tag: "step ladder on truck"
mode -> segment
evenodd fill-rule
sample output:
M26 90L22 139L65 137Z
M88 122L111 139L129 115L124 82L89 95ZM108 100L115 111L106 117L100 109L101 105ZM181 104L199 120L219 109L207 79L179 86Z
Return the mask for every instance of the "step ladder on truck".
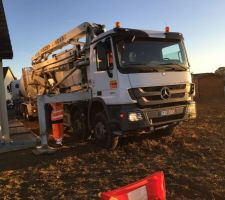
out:
M29 85L35 87L37 92L37 101L41 140L42 142L41 147L38 151L48 151L46 116L45 104L54 103L64 103L64 122L65 126L72 127L77 137L84 139L93 134L99 144L107 148L115 148L118 142L118 138L126 134L133 132L152 132L161 130L168 134L172 133L175 127L182 121L196 118L195 102L193 101L194 91L194 86L191 79L190 69L184 45L182 33L170 32L168 28L164 31L138 30L139 29L121 28L119 22L114 29L106 31L104 25L96 24L85 22L45 46L35 54L32 58L31 76Z

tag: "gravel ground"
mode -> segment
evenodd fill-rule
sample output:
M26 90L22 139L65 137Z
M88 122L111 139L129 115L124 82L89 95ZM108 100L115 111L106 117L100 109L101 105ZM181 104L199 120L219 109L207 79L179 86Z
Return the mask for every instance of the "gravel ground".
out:
M127 184L143 178L156 171L163 171L165 175L167 195L167 199L225 199L225 101L215 101L198 103L198 116L197 120L183 123L176 129L174 134L170 136L150 135L132 136L122 139L117 150L111 151L97 147L93 141L83 142L76 141L66 133L65 142L65 146L54 154L37 156L33 155L30 149L21 151L0 154L0 199L78 199L83 200L96 199L99 192L110 190ZM32 122L26 122L25 125L31 128L34 132L38 133L38 125L36 120Z

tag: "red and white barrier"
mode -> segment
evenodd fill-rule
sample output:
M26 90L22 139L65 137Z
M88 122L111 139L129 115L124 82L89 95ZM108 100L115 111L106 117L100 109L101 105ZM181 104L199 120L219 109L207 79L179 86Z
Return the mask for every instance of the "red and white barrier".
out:
M143 179L136 182L120 188L110 191L101 193L100 195L102 200L165 200L166 198L166 192L165 185L164 176L163 172L157 172Z

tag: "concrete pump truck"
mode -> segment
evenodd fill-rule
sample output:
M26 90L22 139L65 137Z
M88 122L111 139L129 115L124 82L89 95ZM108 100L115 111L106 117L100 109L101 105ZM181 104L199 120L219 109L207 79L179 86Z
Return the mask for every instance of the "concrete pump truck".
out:
M64 103L64 122L65 126L72 127L74 134L83 139L93 135L99 144L107 148L115 148L118 142L118 138L132 132L136 133L141 132L153 132L160 129L168 133L172 133L174 128L182 121L196 118L196 112L195 101L193 101L194 91L194 84L192 83L189 63L185 49L182 34L175 32L170 32L167 27L165 31L142 30L127 28L121 28L118 22L113 30L106 31L104 25L85 22L45 46L32 57L32 66L27 74L30 76L28 85L36 90L40 131L43 146L47 145L46 120L46 114L45 105L49 103L54 103L59 102Z

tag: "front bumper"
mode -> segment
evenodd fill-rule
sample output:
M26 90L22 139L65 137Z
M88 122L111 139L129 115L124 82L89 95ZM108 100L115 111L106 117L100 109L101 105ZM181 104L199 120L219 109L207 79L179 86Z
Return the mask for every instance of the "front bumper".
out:
M153 131L154 129L162 127L166 125L170 125L178 123L185 120L191 119L195 119L196 117L196 109L195 102L189 102L188 104L170 107L165 107L152 109L150 108L139 109L135 104L131 105L109 106L109 116L111 120L112 121L118 125L120 130L125 132L128 131L136 131L146 129ZM142 120L136 121L131 122L129 119L129 114L131 113L138 113L142 115Z

